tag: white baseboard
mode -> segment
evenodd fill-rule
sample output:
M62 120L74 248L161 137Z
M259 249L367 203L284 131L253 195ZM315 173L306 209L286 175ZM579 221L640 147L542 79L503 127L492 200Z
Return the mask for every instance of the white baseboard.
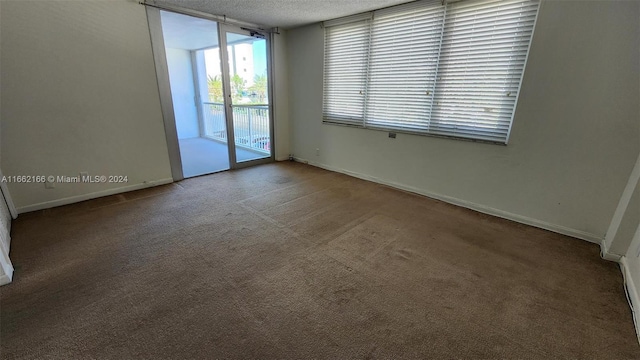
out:
M1 192L5 202L6 202L8 209L13 219L17 218L18 214L17 209L16 209L9 191L6 182L0 182L0 192ZM0 170L0 177L4 176L3 175L1 169Z
M8 284L12 282L12 275L2 274L4 275L0 275L0 286Z
M0 230L0 251L4 252L5 254L9 254L10 252L10 245L11 241L10 234L10 227L5 233L4 228L1 232Z
M515 214L483 205L440 194L434 193L410 186L398 183L388 181L375 177L337 168L323 164L309 161L308 160L295 157L295 161L322 168L328 170L341 173L358 178L374 182L442 201L486 214L498 217L565 235L588 241L602 246L604 237L594 234L562 226Z
M603 239L600 245L601 249L601 256L603 259L615 262L620 262L622 257L622 255L614 254L610 252L609 251L609 247L607 242L606 239Z
M633 278L632 274L631 274L627 265L627 261L624 255L620 260L620 265L623 276L629 303L632 311L633 320L635 325L636 333L640 344L640 293L638 292L640 289L640 284L636 284L635 282L640 280L640 278ZM636 275L640 277L640 274Z
M173 178L166 178L127 186L104 190L70 197L43 202L25 206L17 208L18 214L35 211L60 206L97 198L117 194L151 187L168 184L173 182Z
M2 275L0 275L0 286L8 284L12 281L14 269L12 264L9 258L8 252L3 249L0 249L0 267L2 270Z

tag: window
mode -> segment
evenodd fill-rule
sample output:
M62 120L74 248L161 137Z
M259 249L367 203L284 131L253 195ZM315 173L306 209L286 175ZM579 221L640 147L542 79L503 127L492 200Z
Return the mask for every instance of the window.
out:
M325 22L325 47L323 121L327 123L349 125L367 128L463 138L501 143L507 143L523 72L539 4L539 0L464 0L442 4L441 0L416 2L340 19Z

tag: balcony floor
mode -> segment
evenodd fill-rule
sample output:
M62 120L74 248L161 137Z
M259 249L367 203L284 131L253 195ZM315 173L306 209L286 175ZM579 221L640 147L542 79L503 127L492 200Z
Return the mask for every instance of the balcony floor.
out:
M189 138L187 139L180 139L179 143L182 162L183 174L185 178L207 174L230 169L228 157L228 149L226 144L205 138ZM237 158L239 162L267 157L268 155L259 152L238 148L237 151Z

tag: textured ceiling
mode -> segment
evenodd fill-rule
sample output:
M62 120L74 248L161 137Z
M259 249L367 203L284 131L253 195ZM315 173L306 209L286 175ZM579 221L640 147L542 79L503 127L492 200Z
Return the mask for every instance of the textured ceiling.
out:
M413 0L156 0L155 4L181 7L217 15L225 15L230 18L269 27L291 28L303 25L350 15L412 1Z

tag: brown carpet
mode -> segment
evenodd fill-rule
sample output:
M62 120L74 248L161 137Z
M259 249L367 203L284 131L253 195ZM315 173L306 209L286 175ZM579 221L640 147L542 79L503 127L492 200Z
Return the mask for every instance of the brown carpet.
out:
M16 270L14 283L1 288L1 356L5 359L79 359L182 358L290 359L331 358L544 359L548 358L639 359L640 353L617 264L599 259L599 246L303 164L278 163L182 181L174 184L22 215L13 223L12 257Z

